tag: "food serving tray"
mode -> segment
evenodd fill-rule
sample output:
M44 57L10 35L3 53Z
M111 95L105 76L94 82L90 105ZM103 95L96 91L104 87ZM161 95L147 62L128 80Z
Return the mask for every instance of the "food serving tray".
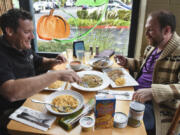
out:
M103 69L103 71L108 77L110 81L110 86L111 84L112 88L118 88L123 87L134 86L138 86L139 85L137 81L123 68L109 68L107 69ZM121 85L116 85L116 83L108 76L108 72L113 71L114 70L121 70L122 72L123 73L121 77L123 77L125 79L125 83Z
M60 91L64 90L67 83L65 82L61 82L63 83L59 86L61 87L55 88L51 88L47 87L43 89L46 90L50 91L48 90L53 91Z

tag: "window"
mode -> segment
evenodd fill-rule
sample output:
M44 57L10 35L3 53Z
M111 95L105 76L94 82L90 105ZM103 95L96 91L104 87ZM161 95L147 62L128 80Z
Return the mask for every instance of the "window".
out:
M34 44L37 52L46 53L50 54L51 53L62 52L66 50L66 48L72 48L73 44L73 41L83 40L85 45L85 49L88 50L90 46L93 46L95 52L95 47L99 45L100 51L107 49L114 49L117 53L119 52L126 56L133 57L134 53L135 38L137 22L137 14L140 0L111 0L107 5L107 10L105 11L106 5L97 6L83 5L81 4L77 6L78 0L67 0L63 2L59 0L33 0L29 3L33 9L35 21L35 25L37 26L37 23L40 17L44 15L48 15L51 9L56 8L53 15L57 15L62 17L70 26L70 33L68 37L64 38L58 39L59 41L52 40L50 41L40 39L37 33L37 39ZM104 12L104 18L102 16ZM95 24L97 26L94 28ZM18 1L24 1L20 0Z

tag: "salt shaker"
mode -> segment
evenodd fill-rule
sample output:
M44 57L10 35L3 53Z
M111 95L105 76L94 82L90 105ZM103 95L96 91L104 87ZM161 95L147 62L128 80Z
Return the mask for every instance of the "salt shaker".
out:
M96 46L96 55L99 55L99 46Z
M94 47L90 46L89 50L91 54L92 56L93 54L93 48Z

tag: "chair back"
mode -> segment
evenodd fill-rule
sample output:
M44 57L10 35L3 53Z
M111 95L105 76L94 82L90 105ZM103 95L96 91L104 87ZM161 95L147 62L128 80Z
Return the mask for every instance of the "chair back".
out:
M167 135L175 135L175 131L178 124L180 120L180 104L173 117L173 118L172 122L168 131Z

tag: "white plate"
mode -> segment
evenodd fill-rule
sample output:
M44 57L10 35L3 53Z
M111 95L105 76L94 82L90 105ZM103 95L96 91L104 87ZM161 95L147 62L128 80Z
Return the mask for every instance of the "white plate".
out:
M92 68L92 67L82 64L79 70L75 70L71 68L69 64L68 63L66 67L69 69L71 69L75 71L87 70L91 70Z
M109 64L105 67L97 67L93 65L93 63L99 60L102 60L104 58L92 58L94 59L90 59L89 64L91 66L97 69L102 69L107 68L113 65L113 61L109 60L107 61L108 63Z
M113 88L117 88L131 86L138 86L139 85L137 81L123 68L110 68L108 69L104 69L103 72L108 76L107 72L114 70L116 70L117 69L122 71L124 75L123 76L125 79L125 84L121 85L120 86L116 85L114 81L108 77L110 81L110 83Z
M66 115L71 114L79 110L83 107L84 103L84 99L82 95L79 93L75 91L69 90L61 90L63 91L58 91L51 94L46 98L46 102L48 103L52 103L53 99L57 97L57 96L64 95L68 95L72 96L76 99L77 99L79 104L78 107L71 112L64 113L62 112L57 112L53 110L51 106L46 104L45 107L46 105L47 110L54 114L59 115Z
M56 89L49 88L47 87L43 89L45 90L50 90L57 91L61 91L65 89L66 83L67 82L63 82L63 83L60 87Z
M103 81L102 85L97 87L92 88L88 88L81 86L76 83L72 83L71 85L76 88L80 90L87 91L96 91L104 89L109 86L109 80L107 76L103 73L96 71L80 71L82 72L77 72L77 74L81 77L82 77L86 74L92 75L96 75L100 77Z

